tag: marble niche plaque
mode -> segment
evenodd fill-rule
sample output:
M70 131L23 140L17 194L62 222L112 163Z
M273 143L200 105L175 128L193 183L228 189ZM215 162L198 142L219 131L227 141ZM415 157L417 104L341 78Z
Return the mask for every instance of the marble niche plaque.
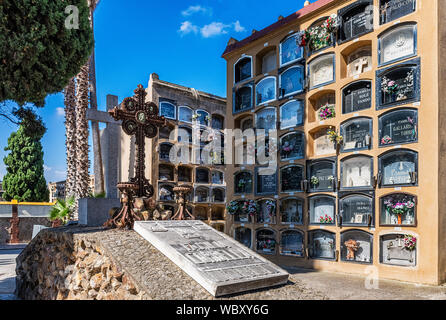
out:
M336 153L335 144L332 142L330 140L326 129L322 129L314 134L314 145L313 143L314 151L314 155L321 155L332 154Z
M381 6L383 9L381 15L381 24L387 23L394 20L407 15L415 11L416 5L416 0L380 0Z
M134 230L161 252L214 296L220 296L273 286L286 284L289 277L288 273L225 234L217 231L211 227L200 221L139 221L135 223Z
M383 64L401 59L405 57L411 56L416 54L416 24L407 24L398 27L387 32L381 36L379 40L380 50L380 55L379 59L380 64Z
M310 82L310 89L328 83L332 82L334 79L334 60L333 55L329 54L315 59L309 64Z

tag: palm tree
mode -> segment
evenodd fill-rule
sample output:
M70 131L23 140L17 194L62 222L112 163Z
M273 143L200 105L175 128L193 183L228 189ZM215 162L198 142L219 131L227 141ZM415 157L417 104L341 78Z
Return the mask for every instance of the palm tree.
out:
M75 78L71 78L65 90L64 94L65 96L65 116L66 138L67 171L66 188L66 194L68 197L75 195L76 177L76 139L75 135L76 127L76 115L75 111L76 105Z

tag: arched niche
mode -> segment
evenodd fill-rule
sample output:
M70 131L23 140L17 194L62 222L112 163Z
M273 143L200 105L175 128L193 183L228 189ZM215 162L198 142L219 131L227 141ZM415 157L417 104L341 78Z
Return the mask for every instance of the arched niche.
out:
M174 201L174 194L173 189L175 186L174 184L168 183L159 183L158 190L158 200L161 201Z
M224 129L224 117L221 115L217 114L213 114L212 117L212 121L211 126L213 129L222 130Z
M360 80L351 83L342 89L342 113L345 114L352 113L372 108L372 81L368 80Z
M160 128L159 131L159 139L162 140L162 139L167 140L175 140L175 135L171 133L173 133L175 129L176 128L172 125L168 124L165 126Z
M166 117L166 118L176 120L177 116L177 108L173 103L165 101L160 101L159 113L160 115Z
M302 181L304 178L304 167L300 165L288 165L280 169L280 180L281 192L286 193L299 192L303 192L302 185Z
M225 189L223 188L212 188L211 193L212 191L211 198L212 202L217 203L224 203L226 198L225 191Z
M185 166L182 165L178 166L178 181L181 182L192 182L192 168L188 166Z
M193 213L196 219L199 220L204 221L208 220L208 208L206 207L196 205L194 208Z
M256 74L259 75L268 73L273 71L278 68L277 67L277 54L276 52L277 50L275 46L271 46L265 48L256 55L256 62L257 60L256 67Z
M233 89L233 112L234 114L250 110L253 108L253 97L254 85L253 83L249 83L240 87L234 88Z
M334 158L329 158L325 159L312 160L307 162L307 175L309 182L309 192L334 192L336 189L337 180L336 159Z
M166 164L160 164L159 167L159 175L158 180L163 181L173 181L175 180L174 175L174 168L176 168L172 165Z
M280 139L280 157L281 161L286 161L290 160L303 159L305 156L305 134L300 131L294 131L283 135Z
M275 254L276 252L277 243L276 236L276 231L269 229L265 228L261 228L256 231L256 250L261 253L264 254Z
M340 129L340 133L343 137L343 142L341 146L341 152L349 152L369 149L372 147L373 121L371 118L363 117L357 117L346 121L341 124Z
M329 17L325 16L320 18L312 23L308 29L309 33L318 34L317 41L312 41L309 45L309 55L314 54L334 45L336 40L335 38L335 34L327 32L327 31L323 26L326 22Z
M380 24L385 24L410 14L414 12L416 9L417 0L407 0L403 1L399 0L379 0L380 16Z
M386 226L415 227L417 224L417 197L411 194L407 193L398 192L384 195L380 199L380 226Z
M285 98L294 95L302 93L304 90L304 81L305 73L304 66L300 65L294 65L281 72L279 76L279 98Z
M372 50L371 41L361 41L359 44L355 43L346 49L342 52L341 67L341 78L352 77L358 78L361 74L372 70L373 66L372 63Z
M276 83L276 77L274 76L268 76L259 81L256 85L256 95L255 93L256 101L256 105L259 106L273 101L276 100L277 96Z
M252 57L250 56L242 56L234 65L234 83L239 83L237 82L243 81L252 77Z
M312 230L308 232L308 251L310 258L314 259L331 260L336 260L336 235L331 232L323 230Z
M170 153L171 149L173 146L173 144L169 143L161 143L159 149L159 157L160 161L163 161L170 162Z
M379 183L380 187L416 186L418 183L418 152L406 149L398 149L398 150L386 152L378 157L379 173Z
M406 234L396 233L391 233L380 236L380 263L383 264L400 266L407 267L415 267L417 264L417 253L418 249L419 236L411 232L406 232Z
M309 143L310 143L309 147L312 152L312 156L332 155L336 153L336 147L335 143L330 140L328 133L330 127L326 126L322 126L315 129L310 132L310 139Z
M373 234L360 230L353 229L341 233L341 261L348 262L353 262L367 264L373 264Z
M194 115L193 116L193 122L200 125L200 126L204 126L208 127L210 124L211 117L209 113L209 112L199 109L197 110L196 110Z
M335 54L331 53L320 55L313 59L308 63L308 68L309 86L309 90L321 87L333 83L335 80Z
M225 208L222 206L212 206L211 209L211 220L216 221L221 221L225 220L225 216L224 214Z
M184 125L180 125L178 128L178 142L187 143L192 143L193 141L193 132L191 127Z
M372 193L345 193L340 195L339 202L340 225L345 226L367 226L369 227L374 226L375 222L374 207L374 198Z
M265 131L274 130L276 129L277 120L277 116L276 114L277 112L275 107L265 107L255 113L255 125L256 129L264 129Z
M374 13L373 0L357 0L357 1L343 8L338 11L338 16L340 20L340 24L338 32L338 43L343 43L348 41L354 39L373 31L373 18Z
M309 109L308 118L309 122L323 121L331 119L336 117L336 107L335 90L323 90L314 93L309 99L309 103L310 105Z
M281 199L280 204L280 208L281 224L290 224L303 225L303 220L304 200L300 198L296 197L290 197Z
M280 232L280 255L302 257L305 255L304 246L304 234L302 231L298 230L287 229Z
M198 167L195 171L195 183L208 184L210 183L210 170L207 168L202 167Z
M303 100L292 100L287 102L280 106L280 129L282 130L295 127L302 126L304 123L304 117L305 109Z
M390 27L378 36L378 60L379 66L390 64L417 55L417 24L413 22L406 23L403 23Z
M341 190L351 190L372 189L374 184L373 173L373 157L362 155L354 155L342 159L340 164L341 170L341 185L340 183Z
M194 193L195 197L194 198L194 202L199 203L206 203L210 202L210 191L208 187L200 186L201 187L196 187Z
M310 225L335 225L336 219L335 220L336 208L336 201L335 197L328 195L322 194L320 195L313 196L308 199L309 209L309 221Z
M405 108L403 109L396 109L381 115L379 118L379 147L385 147L398 144L414 143L418 141L418 109Z
M244 115L239 117L234 120L234 127L237 129L241 129L242 132L249 129L253 129L254 127L254 118L252 114L250 115Z
M277 204L276 200L268 198L263 199L257 200L258 210L256 217L256 222L258 223L275 224L276 222L276 212Z
M286 37L285 39L281 41L280 46L280 67L288 65L301 60L304 56L304 49L297 44L297 38L300 36L296 33Z
M253 177L251 172L247 171L243 171L235 173L234 178L234 193L237 194L247 194L252 193L253 181Z
M236 227L234 231L234 239L246 246L246 247L251 248L252 244L252 231L250 228L242 227Z
M211 183L214 184L222 185L225 184L224 177L224 173L222 171L216 170L212 170L211 175L212 175L212 179Z
M273 195L277 194L277 181L278 175L276 170L268 167L255 167L255 195Z
M192 123L193 110L190 107L186 106L179 106L179 115L178 120L184 122L188 123Z

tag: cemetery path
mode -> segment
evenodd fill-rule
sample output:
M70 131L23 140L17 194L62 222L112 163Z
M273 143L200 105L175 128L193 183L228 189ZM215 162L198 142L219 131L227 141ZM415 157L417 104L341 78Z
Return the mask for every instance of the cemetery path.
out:
M17 246L0 246L0 300L11 300L15 299L14 293L15 287L15 279L16 275L15 271L16 263L16 258L20 253L23 249L23 245L19 245Z

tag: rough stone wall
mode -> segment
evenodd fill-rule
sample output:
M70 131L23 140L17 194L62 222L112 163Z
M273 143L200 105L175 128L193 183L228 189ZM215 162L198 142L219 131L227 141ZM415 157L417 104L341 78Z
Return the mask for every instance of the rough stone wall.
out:
M7 229L10 227L10 219L11 221L12 217L7 217L3 218L4 217L0 218L0 245L8 242L10 238L10 236Z
M65 227L43 230L25 249L18 257L16 271L17 275L16 286L16 294L20 299L35 300L85 300L89 299L106 300L132 300L144 298L144 294L135 286L129 275L120 268L106 252L97 239L97 229L87 228L76 228Z
M51 222L45 217L19 217L19 242L28 242L32 239L33 225L43 225L49 227L51 226ZM10 221L13 217L2 217L0 220L0 245L3 244L8 243L10 239L10 234L7 232L10 227Z

